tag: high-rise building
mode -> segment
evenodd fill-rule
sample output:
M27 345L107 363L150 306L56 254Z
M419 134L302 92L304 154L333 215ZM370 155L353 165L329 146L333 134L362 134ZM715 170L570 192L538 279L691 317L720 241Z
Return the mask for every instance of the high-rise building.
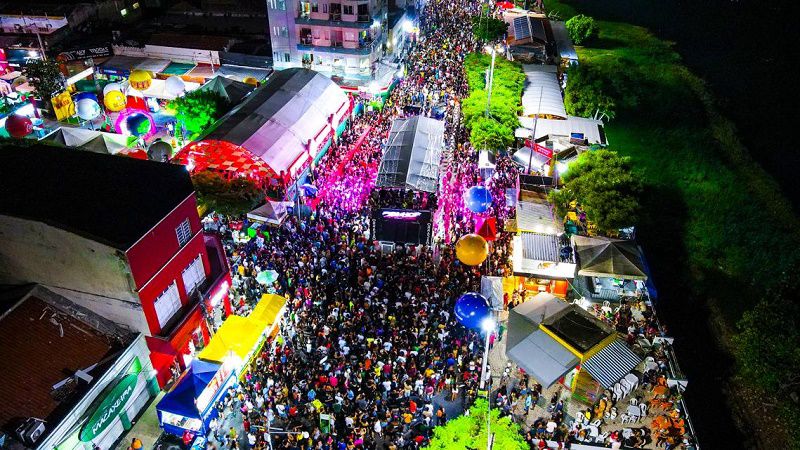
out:
M340 77L344 79L371 79L375 77L376 65L384 54L387 31L388 16L386 0L267 0L270 38L272 43L274 69L279 70L294 67L306 67L333 77Z

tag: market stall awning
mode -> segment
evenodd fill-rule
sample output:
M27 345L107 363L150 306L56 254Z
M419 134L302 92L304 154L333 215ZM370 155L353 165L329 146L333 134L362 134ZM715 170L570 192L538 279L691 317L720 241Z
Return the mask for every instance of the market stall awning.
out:
M222 64L216 73L221 76L241 82L246 78L250 77L254 78L260 82L266 79L272 71L272 69L241 66L236 65Z
M262 328L270 327L279 319L279 315L286 303L286 299L280 295L272 294L263 294L261 298L251 313L249 314L248 319L252 320L257 323L261 324Z
M647 280L647 275L643 265L641 252L634 241L602 237L590 237L577 235L572 237L579 264L578 275L599 277L618 278L630 280Z
M212 338L207 346L198 354L198 358L202 360L220 363L224 362L226 358L234 355L246 362L252 352L255 348L262 336L265 327L260 323L240 316L230 315Z
M579 361L577 357L565 347L542 330L536 330L507 352L508 357L546 388L550 387L556 381L578 365Z
M638 365L642 360L639 356L634 353L625 343L619 340L616 340L611 343L582 363L582 368L591 374L593 378L599 382L604 388L609 389Z
M190 368L181 375L176 382L172 390L165 394L155 408L159 411L167 412L181 416L191 418L200 418L200 413L197 408L195 401L211 381L219 369L221 364L203 361L196 359L192 361Z
M183 75L191 71L195 66L195 64L174 62L171 63L159 72L162 74L167 75Z
M251 211L247 214L247 218L254 221L266 223L275 226L279 226L287 215L287 207L281 202L267 200L266 203Z
M161 73L166 67L170 65L171 61L166 59L152 58L144 58L144 60L138 63L133 69L144 70L150 72L153 74Z
M110 75L125 76L129 75L130 71L146 60L146 58L120 55L116 55L99 65L99 72Z
M423 116L416 116L406 119L395 119L392 125L382 159L380 163L376 185L382 187L389 187L408 188L419 191L434 192L438 190L441 156L444 146L444 122Z
M557 75L557 67L550 65L523 65L523 69L527 80L522 97L523 116L529 117L540 116L549 116L555 118L566 118L567 114L564 105L560 86Z

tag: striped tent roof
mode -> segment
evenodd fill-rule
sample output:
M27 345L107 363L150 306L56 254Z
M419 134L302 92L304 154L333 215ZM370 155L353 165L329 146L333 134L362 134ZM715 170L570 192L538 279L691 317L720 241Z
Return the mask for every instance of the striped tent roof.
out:
M641 358L637 355L621 340L617 339L584 362L582 364L582 368L589 372L595 380L596 380L606 389L610 388L627 374L641 362Z

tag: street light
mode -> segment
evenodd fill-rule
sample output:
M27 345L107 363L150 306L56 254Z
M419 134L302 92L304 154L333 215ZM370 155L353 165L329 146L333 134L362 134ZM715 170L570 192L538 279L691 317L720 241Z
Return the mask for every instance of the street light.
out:
M499 44L495 45L496 46L488 45L485 46L485 51L491 55L491 63L488 76L487 85L487 102L485 114L488 118L490 115L490 108L493 83L494 70L497 52L502 51L503 47Z

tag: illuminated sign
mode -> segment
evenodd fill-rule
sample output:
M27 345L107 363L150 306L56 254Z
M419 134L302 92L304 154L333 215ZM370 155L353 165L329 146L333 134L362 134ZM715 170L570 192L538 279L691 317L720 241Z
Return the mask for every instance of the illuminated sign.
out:
M223 363L212 379L198 397L196 401L196 405L199 411L203 413L221 389L232 371L232 365L228 363Z
M138 373L131 373L122 378L118 383L106 396L84 426L80 434L80 440L84 442L89 442L93 439L98 436L117 418L132 395L136 386L138 379Z
M422 212L402 211L382 211L382 218L389 220L399 220L410 221L415 220L419 218Z
M216 307L228 292L229 284L226 279L220 286L210 299L210 303L212 307Z

